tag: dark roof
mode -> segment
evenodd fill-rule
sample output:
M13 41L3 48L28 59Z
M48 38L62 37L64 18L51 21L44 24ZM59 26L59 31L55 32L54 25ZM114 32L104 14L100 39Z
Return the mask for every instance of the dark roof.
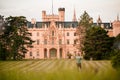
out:
M58 22L55 22L57 27L60 27L61 24L61 27L68 28L72 27L73 28L79 27L78 26L78 22L77 21L75 22L71 21L65 22L56 21ZM50 24L50 22L36 22L36 24L31 24L31 22L28 22L27 24L28 28L33 28L35 26L37 28L41 28L45 26L45 24L48 28ZM97 26L95 25L100 26L104 26L105 29L112 29L112 23L100 23L96 24L98 23L93 23L93 26Z
M78 22L74 22L70 21L72 22L55 22L57 27L61 26L60 25L65 28L70 28L71 27L76 28L78 26ZM28 28L33 28L35 25L36 28L40 28L44 27L45 23L47 27L50 25L50 22L36 22L36 24L32 24L31 22L28 22L27 25Z
M104 26L105 29L112 29L112 23L93 23L93 25Z

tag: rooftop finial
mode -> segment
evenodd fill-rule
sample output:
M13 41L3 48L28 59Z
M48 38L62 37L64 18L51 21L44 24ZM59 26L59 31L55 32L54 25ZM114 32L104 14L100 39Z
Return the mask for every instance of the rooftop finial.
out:
M52 1L52 16L53 14L53 0Z
M77 21L76 16L76 12L74 7L74 9L73 20L73 21Z
M97 23L102 23L102 21L100 17L100 14L98 17Z
M119 14L117 14L117 21L119 21Z

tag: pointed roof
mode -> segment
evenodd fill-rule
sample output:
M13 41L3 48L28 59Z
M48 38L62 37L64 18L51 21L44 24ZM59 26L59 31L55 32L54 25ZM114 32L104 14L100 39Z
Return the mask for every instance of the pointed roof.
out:
M76 16L76 12L74 7L74 9L73 20L71 21L75 21L73 22L77 21Z
M119 14L117 14L117 21L119 21Z
M97 21L97 23L102 23L102 21L100 17L100 14Z

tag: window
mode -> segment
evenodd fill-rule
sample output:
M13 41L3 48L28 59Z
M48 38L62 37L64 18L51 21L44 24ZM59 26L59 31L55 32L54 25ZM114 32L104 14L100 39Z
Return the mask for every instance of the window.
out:
M52 39L52 45L54 45L54 39Z
M76 36L76 33L74 33L74 36Z
M39 45L39 40L37 40L37 45Z
M67 38L67 44L70 44L69 40Z
M32 36L32 33L30 33L30 36Z
M62 44L62 39L59 39L59 44Z
M47 39L45 39L44 42L44 44L47 44Z
M32 52L30 52L30 56L32 56Z
M76 44L76 40L74 40L74 44Z
M39 36L39 32L37 32L37 36Z
M54 36L54 31L52 31L52 36Z
M69 36L69 32L67 32L67 36Z
M39 51L37 51L37 56L39 56Z

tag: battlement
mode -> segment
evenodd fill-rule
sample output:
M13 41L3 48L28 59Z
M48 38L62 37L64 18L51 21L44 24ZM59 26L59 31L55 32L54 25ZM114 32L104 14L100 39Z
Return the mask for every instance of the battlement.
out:
M65 11L65 8L59 8L58 11Z

